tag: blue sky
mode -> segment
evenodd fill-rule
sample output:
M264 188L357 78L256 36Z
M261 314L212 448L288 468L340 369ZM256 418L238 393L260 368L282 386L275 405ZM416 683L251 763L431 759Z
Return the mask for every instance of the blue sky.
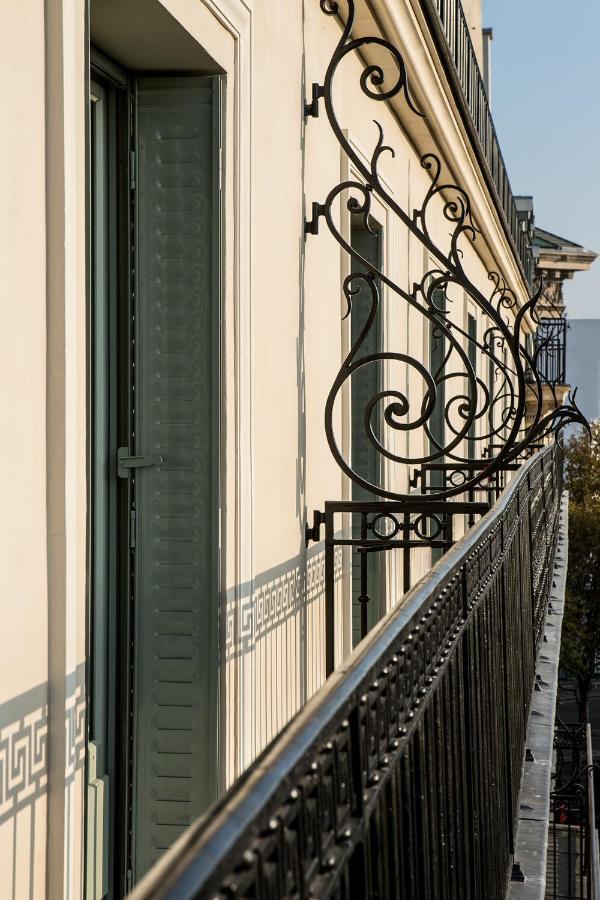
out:
M600 252L600 0L483 0L484 26L493 28L492 61L492 113L514 194L533 194L537 225ZM568 315L573 318L600 318L600 257L589 272L576 274L565 286Z

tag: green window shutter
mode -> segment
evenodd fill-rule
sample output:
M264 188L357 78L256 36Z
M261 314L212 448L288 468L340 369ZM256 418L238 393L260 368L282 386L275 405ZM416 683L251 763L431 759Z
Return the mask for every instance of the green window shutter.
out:
M380 457L366 435L364 424L364 411L369 401L382 388L383 380L382 362L365 366L351 376L351 459L352 469L372 484L378 485L380 481ZM374 234L363 227L352 226L351 237L352 247L365 259L376 267L381 266L381 231L372 220L371 225L376 230ZM380 598L381 584L380 570L381 562L378 554L372 553L368 555L368 583L370 600L368 606L368 623L370 629L378 621L383 605ZM358 337L371 310L371 293L366 287L362 287L352 301L351 324L351 339L353 343ZM361 639L361 605L358 601L361 580L359 554L354 552L352 570L352 629L354 646ZM363 342L359 351L359 358L383 351L382 307L380 302L377 318ZM352 483L352 500L357 501L371 501L376 499L375 495ZM350 266L353 272L365 271L363 267L353 259ZM357 521L353 523L353 538L360 538L360 527ZM380 438L379 430L382 423L375 419L375 434Z
M446 426L445 417L446 395L446 382L442 379L437 385L435 403L429 420L431 437L430 442L430 454L439 453L439 449L444 446ZM442 321L442 316L436 316L434 320L430 320L429 337L429 370L433 378L443 378L445 373L444 362L447 351L445 333L438 327L438 319ZM447 305L445 291L439 288L432 291L432 300L435 307L441 310L445 309ZM431 471L429 484L433 487L442 488L444 481L444 474L439 471ZM432 548L432 564L442 555L441 548ZM433 458L433 463L444 463L444 456Z
M218 548L219 319L220 315L219 78L141 78L136 85L136 233L134 392L135 454L162 458L162 464L135 471L134 663L134 775L133 822L134 880L138 879L208 805L216 795L216 752Z
M468 359L475 375L477 378L477 322L476 317L468 313ZM473 422L468 433L468 457L473 460L477 458L476 422Z

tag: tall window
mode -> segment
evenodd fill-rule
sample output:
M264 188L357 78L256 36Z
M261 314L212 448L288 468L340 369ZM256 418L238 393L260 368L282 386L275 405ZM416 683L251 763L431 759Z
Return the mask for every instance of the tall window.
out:
M496 380L496 368L494 360L491 355L488 358L488 381L489 399L488 422L488 431L490 432L491 436L490 440L492 444L495 442L493 432L495 425L494 402L495 393L497 389ZM496 353L492 343L491 352Z
M351 468L371 484L379 484L381 479L380 463L381 457L367 437L364 420L365 407L383 385L383 364L379 362L366 365L353 374L351 378ZM382 261L382 229L374 219L370 220L371 231L366 228L363 221L357 217L351 228L351 245L366 260L379 269ZM368 622L370 628L379 620L384 608L384 603L381 593L383 583L381 575L381 562L377 553L370 553L367 558L368 591L370 599L368 605ZM352 300L351 325L351 343L357 340L371 310L371 292L364 286ZM353 597L352 620L353 644L358 643L361 635L361 583L360 560L355 552L352 567L352 591ZM381 299L376 320L362 343L359 353L361 357L383 351L383 313ZM373 495L358 485L352 483L352 499L366 501L376 499ZM378 408L372 420L376 436L381 439L381 419ZM362 267L357 261L351 260L352 271L361 271ZM360 538L360 527L353 523L353 537Z
M439 324L444 318L440 315L434 315L429 324L429 371L436 384L435 404L429 420L430 443L429 452L437 455L444 446L446 425L445 418L446 398L445 363L447 352L447 343L445 334ZM447 306L447 299L443 289L438 288L432 292L432 301L436 310L445 310ZM433 470L430 474L430 486L435 487L442 487L444 480L442 472ZM444 457L436 455L432 461L436 464L444 464Z
M475 316L468 312L467 318L468 348L468 358L475 377L477 377L477 320ZM469 429L468 435L467 448L469 459L476 459L477 455L476 428L476 423L474 420ZM477 389L473 401L478 395Z
M445 426L446 383L443 379L444 371L444 361L447 353L446 344L446 336L438 324L438 320L430 321L429 359L430 363L430 373L436 382L436 393L435 404L430 421L430 435L431 453L437 453L444 444ZM442 462L441 458L436 461Z
M443 320L441 315L435 315L429 325L429 371L436 384L435 404L429 420L430 440L430 453L434 456L433 463L437 465L443 465L445 457L439 455L440 448L444 448L446 424L445 420L446 406L446 382L444 378L446 362L447 348L446 336L440 327L439 322ZM435 289L432 294L432 299L434 306L437 310L444 310L447 306L447 300L444 289ZM445 480L443 470L434 470L430 472L429 481L430 486L436 488L443 487ZM442 554L441 548L432 548L431 553L432 563L436 562Z

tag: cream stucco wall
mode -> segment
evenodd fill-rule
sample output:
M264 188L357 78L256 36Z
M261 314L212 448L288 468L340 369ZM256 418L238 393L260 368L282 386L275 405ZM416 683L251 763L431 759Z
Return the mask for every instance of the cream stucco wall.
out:
M2 438L0 445L2 516L0 523L0 614L3 635L0 665L0 897L43 896L46 846L48 697L48 614L47 605L45 409L46 392L45 139L44 41L44 9L37 0L26 0L18 6L6 6L0 19L0 56L6 80L3 96L3 137L0 143L0 253L3 275L0 308L0 408L2 412Z
M352 173L323 115L304 124L301 109L312 82L321 80L340 29L312 0L163 0L163 6L226 74L224 316L223 363L221 634L221 786L231 783L324 681L324 546L304 548L304 522L325 500L349 498L349 488L326 445L323 422L326 396L350 343L340 284L349 264L326 229L304 240L304 218L313 201L322 201L332 186ZM6 71L6 120L18 123L0 145L3 198L0 226L5 291L0 310L0 395L5 426L1 448L4 476L0 603L6 631L0 682L0 752L9 762L20 746L28 747L22 783L7 784L0 808L0 872L12 872L8 896L80 897L82 892L86 627L86 206L85 194L86 4L81 0L48 0L45 10L32 0L23 0L5 13L0 64ZM397 154L381 165L391 196L405 208L419 206L430 184L418 158L427 148L441 151L454 178L468 185L481 234L475 247L465 246L465 266L476 285L489 296L488 268L496 267L521 297L524 286L471 151L414 3L379 4L389 36L401 35L418 101L428 113L428 125L415 124L404 110L377 103L376 114ZM384 202L373 208L385 229L385 270L405 289L424 276L423 248L399 223ZM358 151L369 157L374 143L373 104L359 94L360 61L348 59L338 102L341 123ZM386 344L422 359L427 351L421 315L385 292ZM341 554L338 560L338 660L351 648L349 569ZM349 396L346 391L335 413L342 446L349 452ZM398 447L419 454L421 438L393 435ZM464 297L453 296L455 323L466 326ZM418 379L407 371L400 374L409 395L419 397ZM447 224L441 217L430 225L436 241L447 241ZM405 490L409 472L389 473L390 484ZM388 585L401 585L401 568L389 564ZM417 576L431 564L428 551L415 562ZM398 588L387 595L390 606L402 599ZM361 26L374 27L362 10Z
M48 748L49 760L47 855L46 885L48 897L79 896L83 883L83 816L85 740L86 585L87 581L86 472L87 317L85 300L87 290L85 149L86 145L86 77L85 12L76 0L47 3L45 52L46 66L46 310L47 386L46 390L48 557L48 654L49 714Z

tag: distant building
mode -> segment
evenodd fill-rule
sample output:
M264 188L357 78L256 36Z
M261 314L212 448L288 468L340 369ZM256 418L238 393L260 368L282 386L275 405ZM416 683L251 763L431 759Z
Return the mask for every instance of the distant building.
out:
M578 385L576 400L578 406L588 419L600 419L600 319L570 319L567 340L567 381L572 385Z
M572 279L575 273L587 271L597 257L596 253L535 225L532 246L536 288L542 283L542 295L536 310L541 321L537 331L538 360L537 364L547 383L544 389L545 409L553 408L557 397L561 402L572 386L583 385L590 376L582 371L579 378L579 370L569 370L570 345L572 324L567 318L566 301L563 293L565 281ZM523 202L529 198L518 198L521 218L523 215ZM592 395L598 396L596 377L596 388ZM587 366L587 353L583 357ZM580 402L581 387L577 397Z
M563 281L572 279L575 273L587 271L597 257L597 253L586 249L582 246L536 226L532 243L537 275L543 278L544 288L541 306L549 315L551 311L563 316L565 309L565 302L563 296ZM521 201L527 198L517 198Z
M577 404L589 419L600 417L600 319L566 319L566 299L563 294L564 282L573 278L575 273L588 270L598 255L579 245L536 226L532 243L537 276L543 278L544 288L539 310L542 317L553 320L557 340L553 341L546 352L550 367L555 363L561 371L557 381L566 387L577 386ZM538 340L542 339L549 333L541 328L538 332ZM565 326L561 337L560 322ZM562 371L566 362L566 377Z

